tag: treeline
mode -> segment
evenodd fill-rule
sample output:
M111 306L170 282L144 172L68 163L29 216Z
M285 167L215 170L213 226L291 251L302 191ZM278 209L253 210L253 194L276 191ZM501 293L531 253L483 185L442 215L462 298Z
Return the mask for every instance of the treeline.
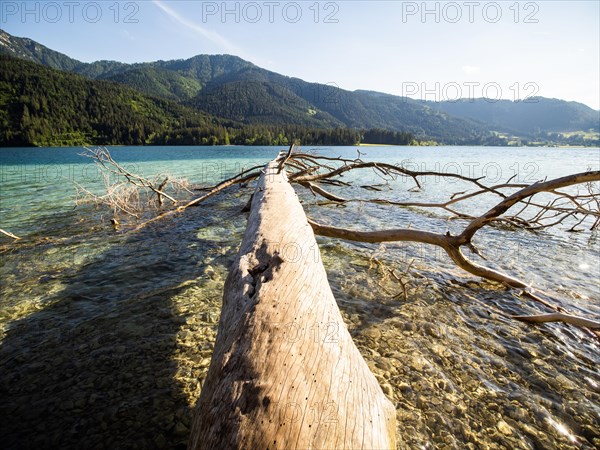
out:
M354 145L361 142L361 131L346 128L324 129L318 129L293 125L247 125L240 128L225 127L211 128L188 128L169 131L153 140L152 144L171 145L289 145L293 143L301 143L305 145Z
M413 134L406 132L400 132L381 129L376 128L365 131L363 131L361 142L365 143L374 144L401 145L410 145L414 140Z
M547 133L548 134L541 133L532 141L545 142L550 145L554 144L561 145L588 147L593 146L597 147L600 146L600 139L597 132L590 130L587 135L585 134L577 134ZM528 141L524 141L524 145L530 144Z

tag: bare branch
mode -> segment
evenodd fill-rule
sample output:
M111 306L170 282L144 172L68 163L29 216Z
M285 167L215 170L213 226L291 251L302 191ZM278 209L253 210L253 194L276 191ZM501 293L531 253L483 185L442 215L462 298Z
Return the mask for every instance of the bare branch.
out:
M327 237L339 238L352 241L372 243L403 241L409 241L418 242L435 245L442 247L448 246L448 241L445 235L410 229L398 229L370 231L360 231L324 225L309 219L308 221L316 234Z
M398 165L376 162L364 162L359 159L353 160L341 158L334 158L300 154L296 154L292 157L294 160L309 159L318 164L318 159L323 159L331 161L338 161L345 164L334 169L329 168L328 172L312 175L290 174L289 180L297 182L314 181L318 181L339 176L348 171L367 168L372 168L378 171L385 176L392 177L396 175L411 177L416 184L420 189L421 185L418 178L421 177L431 176L452 178L472 183L486 191L494 191L480 182L481 178L474 178L452 173L443 173L432 171L413 171ZM502 193L497 194L505 197Z
M539 315L525 316L509 316L514 319L533 323L562 322L585 328L596 329L600 329L600 321L592 320L568 314L560 313L552 313Z
M238 174L216 185L207 193L197 198L192 200L186 204L178 207L175 209L168 211L153 218L137 226L134 231L137 231L152 223L172 216L182 212L186 209L197 205L218 193L235 184L240 184L258 178L261 174L261 172L254 172L242 177ZM241 172L246 174L247 171Z
M295 146L294 144L291 144L287 153L285 157L279 162L278 167L277 173L279 174L283 169L285 165L293 151Z
M528 289L532 289L528 284L520 280L487 267L475 263L464 256L459 246L452 245L453 238L449 237L449 242L447 246L443 247L452 260L461 268L474 275L494 281L505 284L514 288Z
M516 192L502 201L484 214L473 221L466 227L459 237L461 243L469 242L478 230L504 213L514 205L527 198L541 192L546 192L560 188L588 182L600 181L600 171L593 171L589 172L575 174L548 181L536 183Z
M158 186L157 190L160 192L162 192L162 191L166 185L169 179L169 177L166 177L162 183ZM163 204L162 196L160 194L158 197L158 202L161 207Z
M310 189L313 194L318 194L325 198L334 202L341 203L347 202L347 200L343 198L329 192L315 184L311 182L302 182L301 185L306 188Z
M147 179L131 172L126 169L114 160L106 148L101 148L93 149L85 147L86 152L82 153L83 156L94 159L96 163L109 172L124 177L127 181L136 186L143 188L148 189L157 195L159 198L164 197L168 199L176 205L177 200L156 187ZM159 204L162 204L162 200L159 200Z
M21 238L15 235L14 234L2 229L0 229L0 233L5 235L15 240L20 240Z
M514 288L527 289L532 289L527 283L494 270L477 264L467 259L461 251L455 237L448 234L441 234L411 229L402 229L367 231L360 231L323 225L309 219L309 223L315 233L322 236L338 238L353 241L372 243L405 241L418 242L438 246L444 249L449 256L458 266L475 275L494 281L506 284Z

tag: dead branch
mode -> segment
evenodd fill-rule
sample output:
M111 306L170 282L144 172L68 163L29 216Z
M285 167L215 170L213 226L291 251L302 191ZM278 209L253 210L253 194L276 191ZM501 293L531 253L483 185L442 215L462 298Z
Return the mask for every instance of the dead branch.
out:
M182 191L190 192L186 180L174 178L168 175L158 175L151 179L135 174L113 159L109 152L106 148L91 149L87 147L81 155L93 160L99 169L103 179L105 194L95 194L77 182L73 182L77 191L76 204L89 203L113 209L112 225L117 229L119 224L119 215L128 216L139 221L149 209L162 209L165 198L173 204L179 203L175 196ZM171 193L166 192L167 185Z
M317 235L359 242L373 243L406 241L423 243L437 246L443 248L446 252L457 265L467 271L477 276L501 283L505 283L513 288L531 289L527 283L494 270L477 264L467 259L461 251L456 238L448 234L441 234L411 229L396 229L369 231L361 231L324 225L309 219L309 223Z
M103 205L113 210L113 219L115 219L119 212L123 213L134 218L139 219L144 208L141 203L139 193L137 187L124 183L111 184L108 175L104 172L102 173L106 194L102 195L97 195L88 190L80 184L74 181L73 182L77 190L77 195L76 204L87 203L94 203L96 206Z
M543 216L535 217L529 221L515 217L500 217L514 205L525 200L525 209L531 205L531 197L542 192L557 194L557 189L579 184L600 181L600 171L576 174L538 183L524 187L504 199L481 216L472 218L462 232L458 236L411 229L397 229L366 231L361 231L324 225L311 220L308 221L315 233L322 236L338 238L346 240L372 243L400 241L411 241L442 247L455 264L473 275L504 284L510 287L523 290L523 294L553 310L555 315L535 316L549 319L537 321L558 320L575 325L590 328L595 328L596 321L567 314L559 307L548 302L526 282L491 268L473 262L463 254L461 247L466 246L475 254L480 254L471 242L476 232L486 225L496 221L502 220L521 225L535 223L539 224ZM576 210L557 210L556 203L551 203L549 208L554 208L554 217L559 216L554 224L563 222L567 217L577 214L596 216L599 211L583 208L579 197L560 192L559 197L569 197ZM463 194L449 201L449 203L471 194ZM445 204L430 204L427 206L445 207ZM593 194L592 199L597 200ZM583 223L583 219L577 223Z
M358 158L354 159L326 157L301 153L296 153L287 160L295 164L294 168L300 165L303 169L289 172L289 180L309 188L313 194L318 194L328 200L339 203L355 202L393 205L403 207L438 208L450 213L452 218L475 219L472 215L457 210L455 206L472 198L487 194L494 194L504 200L498 206L506 205L508 210L514 203L525 203L517 214L509 216L501 216L505 211L489 215L485 220L485 224L504 224L514 227L536 230L553 227L572 217L578 222L569 229L577 232L577 227L590 218L595 219L591 229L600 227L600 202L598 193L593 191L592 181L597 181L593 174L587 177L590 181L586 183L585 178L575 178L563 185L559 183L556 188L549 188L543 184L531 190L523 192L524 188L531 188L530 184L512 183L513 176L505 183L487 187L481 183L481 178L466 177L458 174L426 171L420 172L409 170L397 165L374 162L365 162ZM446 202L417 202L372 198L344 198L326 191L320 192L315 186L319 183L331 183L348 171L371 168L382 177L392 180L399 176L406 176L413 179L418 189L422 188L418 178L432 176L456 179L473 184L479 189L472 192L465 191L454 193ZM559 188L585 183L589 194L571 194L559 191ZM533 195L541 192L552 194L556 197L553 201L543 204L532 200ZM339 161L340 167L332 167L320 161ZM528 218L524 217L526 212L533 209L533 214ZM520 198L512 197L519 191ZM504 190L518 191L506 194ZM483 226L473 222L472 227ZM360 186L367 189L371 186Z
M280 174L283 169L285 165L293 151L295 146L294 144L291 144L287 153L285 157L279 161L277 173Z
M575 232L577 227L590 217L595 217L595 222L590 229L594 229L600 226L600 211L592 207L594 201L598 201L598 195L571 195L552 191L546 191L560 196L551 202L545 205L532 201L531 197L522 200L524 204L520 211L514 215L501 217L491 217L488 224L505 224L518 228L533 230L539 230L552 227L560 224L571 217L581 216L578 222L569 229ZM460 211L450 206L458 205L463 202L478 196L492 193L506 198L506 195L501 195L501 189L522 189L530 186L526 184L502 184L468 193L465 191L452 194L449 200L442 202L431 202L397 201L379 198L344 198L318 188L316 182L299 181L302 177L291 180L310 189L313 194L317 194L330 201L341 203L350 203L354 202L391 205L392 206L440 209L450 213L450 218L468 219L473 220L475 216ZM574 206L562 206L559 202L567 197ZM524 218L525 212L532 208L536 208L534 214L528 218ZM361 186L362 188L377 191L381 189L369 186ZM582 202L585 197L591 197L588 201ZM557 218L553 222L549 220Z
M15 235L14 234L2 229L0 229L0 233L5 235L15 240L20 240L21 238Z
M460 180L471 183L488 192L494 192L492 188L486 186L479 182L483 177L478 178L468 177L458 174L450 173L443 173L432 171L414 171L407 169L402 166L378 162L364 162L359 159L352 160L341 158L334 158L302 154L295 154L290 158L296 161L300 161L309 162L309 166L321 168L325 167L318 160L338 161L344 164L336 168L327 167L327 172L310 175L295 173L291 173L288 177L291 182L296 182L319 181L340 176L344 173L353 170L371 168L375 170L385 177L392 178L396 176L404 176L412 178L417 187L422 187L419 181L420 177L434 176L439 177L441 176ZM504 197L502 193L496 192L500 195Z
M571 175L548 181L536 183L520 190L514 193L499 203L482 215L471 222L459 236L458 240L460 245L469 242L478 230L503 214L516 204L538 193L545 192L550 192L557 189L584 183L600 181L600 171L590 171Z
M561 313L551 313L547 314L526 316L509 316L514 319L534 323L561 322L566 323L580 327L583 327L593 329L600 329L600 321L587 319L572 315Z
M389 269L389 272L392 277L401 285L402 291L402 292L396 295L395 298L401 296L399 295L403 295L404 300L407 301L408 299L408 289L407 291L408 282L403 280L402 276L398 276L393 269ZM412 265L414 261L414 259L409 262L409 263L403 274L404 276L408 275L409 272Z
M108 150L105 148L100 147L96 149L85 147L85 151L82 155L92 159L102 168L108 172L124 178L130 183L137 187L150 190L157 195L160 204L162 205L162 197L169 199L172 203L176 204L177 200L163 191L164 186L156 186L149 180L139 175L130 172L113 159Z
M442 247L447 246L447 240L445 235L430 232L411 229L398 229L367 231L361 231L338 227L329 226L320 224L310 219L308 221L316 234L327 237L339 238L352 241L371 243L407 241L417 242L435 245Z
M347 200L343 198L331 193L315 184L311 182L301 182L300 185L309 189L313 192L314 195L318 194L327 199L334 202L343 203L347 202Z
M209 192L188 202L187 204L180 206L175 209L165 212L149 220L138 225L134 231L138 231L151 223L171 217L186 210L187 208L197 206L202 202L231 186L237 184L241 184L255 179L259 177L261 173L260 171L256 171L250 173L245 176L240 177L240 173L212 187ZM249 169L241 173L247 173Z
M105 195L97 195L75 182L78 193L78 203L85 202L92 202L98 205L104 205L113 208L113 224L118 223L116 217L118 212L131 216L139 220L145 210L140 192L146 190L156 195L157 203L159 207L163 206L164 198L169 200L174 204L178 204L178 200L164 191L165 187L170 184L176 192L182 190L192 193L188 188L186 181L172 179L169 175L164 178L156 176L153 181L133 173L114 160L106 148L91 149L87 148L83 156L93 159L102 171L106 191ZM263 165L249 168L216 185L201 189L208 192L176 208L162 213L138 225L134 230L138 230L153 222L170 217L200 203L234 184L242 184L258 177ZM110 174L116 175L124 181L112 184L109 179Z
M419 242L438 246L444 249L453 261L462 269L474 275L515 288L522 289L522 294L552 310L558 315L552 317L563 317L564 313L562 308L548 302L541 297L539 291L530 286L525 282L498 271L475 263L465 257L457 243L456 236L438 234L416 230L406 229L367 231L359 231L323 225L309 219L308 221L316 235L331 237L354 241L371 243L403 241ZM586 328L596 328L585 325L599 323L590 319L582 318L572 315L565 315L571 318L569 322L567 319L561 321ZM390 274L398 279L394 273Z
M162 193L163 190L167 183L169 179L168 175L158 187L157 190ZM157 198L160 207L161 206L163 205L163 197L162 195L158 195Z

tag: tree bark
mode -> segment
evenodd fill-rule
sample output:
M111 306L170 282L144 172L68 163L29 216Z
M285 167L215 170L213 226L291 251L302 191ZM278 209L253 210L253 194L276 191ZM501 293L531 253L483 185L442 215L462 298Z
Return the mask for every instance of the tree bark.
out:
M242 244L225 284L222 311L213 357L197 406L189 444L189 449L395 449L395 408L385 396L355 345L345 325L329 285L312 229L284 171L279 170L279 160L268 164L258 183Z

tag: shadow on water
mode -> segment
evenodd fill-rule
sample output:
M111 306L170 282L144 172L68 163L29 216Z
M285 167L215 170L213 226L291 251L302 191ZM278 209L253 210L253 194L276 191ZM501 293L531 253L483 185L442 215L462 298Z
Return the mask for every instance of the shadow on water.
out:
M235 248L223 248L224 239L237 239L232 229L226 238L200 238L207 227L223 227L217 214L209 214L199 208L181 217L134 234L123 235L109 248L87 258L84 264L56 274L39 277L36 286L6 286L13 294L20 289L45 294L44 307L9 324L0 348L0 434L3 448L184 448L188 438L192 407L211 354L220 306L222 274ZM49 295L45 283L62 282L62 289ZM244 219L238 208L229 206L227 214L237 211L242 227ZM206 271L207 260L212 261L211 271Z

